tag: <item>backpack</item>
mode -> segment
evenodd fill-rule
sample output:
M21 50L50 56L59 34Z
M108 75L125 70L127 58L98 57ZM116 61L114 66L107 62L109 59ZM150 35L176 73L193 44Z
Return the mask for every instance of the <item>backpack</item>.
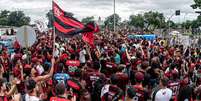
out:
M155 97L157 93L160 89L159 87L156 88L152 91L154 91L152 95L152 101L155 101Z
M20 101L26 101L25 97L26 95L25 94L21 94L21 96Z
M123 100L124 98L124 92L118 87L114 85L110 85L108 84L104 86L101 91L101 101L119 101L120 99Z
M105 85L105 81L102 79L98 79L98 80L94 82L94 86L93 86L91 94L92 96L92 100L95 101L96 100L97 101L101 101L100 96L101 95L101 91L104 85Z

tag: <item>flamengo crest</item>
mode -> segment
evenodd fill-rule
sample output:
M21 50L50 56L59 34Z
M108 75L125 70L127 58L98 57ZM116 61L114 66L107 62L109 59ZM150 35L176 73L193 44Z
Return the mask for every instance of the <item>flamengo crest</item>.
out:
M56 16L58 17L62 15L62 12L60 11L58 7L54 7L54 12L55 16Z

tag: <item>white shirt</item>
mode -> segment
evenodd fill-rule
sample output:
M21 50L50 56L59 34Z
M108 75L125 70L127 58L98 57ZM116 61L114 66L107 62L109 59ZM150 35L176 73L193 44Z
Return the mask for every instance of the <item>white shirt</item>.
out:
M15 53L12 53L11 56L11 60L13 60L15 55Z
M86 50L84 48L83 50L79 52L79 59L80 63L85 63L86 61L85 57L86 53Z
M54 57L59 57L59 49L56 49L54 52Z
M161 89L157 92L155 97L155 101L169 101L171 99L172 95L172 90L168 88L164 88L166 89Z
M38 65L36 68L39 73L40 76L44 71L44 69L42 65Z
M39 101L40 99L38 97L34 96L29 96L27 93L25 96L25 100L28 101Z

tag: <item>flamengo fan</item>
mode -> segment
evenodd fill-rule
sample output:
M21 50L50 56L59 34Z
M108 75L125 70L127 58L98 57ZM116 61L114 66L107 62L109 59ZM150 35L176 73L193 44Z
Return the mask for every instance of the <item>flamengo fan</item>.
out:
M66 12L61 9L54 1L53 4L53 10L54 20L53 24L55 28L56 34L60 35L61 36L71 36L79 33L85 28L84 24L83 24L74 18L72 17L66 16Z

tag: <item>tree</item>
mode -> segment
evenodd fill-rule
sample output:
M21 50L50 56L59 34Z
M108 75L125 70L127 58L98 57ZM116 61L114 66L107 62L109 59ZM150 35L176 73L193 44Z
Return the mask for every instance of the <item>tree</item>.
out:
M110 28L108 29L113 29L114 23L114 14L113 14L109 16L108 16L104 22L105 26L108 26ZM120 25L121 18L120 17L118 14L115 14L115 22L116 26Z
M85 24L89 23L90 22L94 21L94 16L89 17L83 18L81 22Z
M201 9L201 0L194 0L194 4L190 6L194 9L198 9L197 8Z
M153 31L157 28L161 28L165 26L164 23L165 25L165 18L163 14L158 12L154 12L150 11L151 12L147 12L144 14L144 18L147 23L147 28L145 28L152 32Z
M19 27L23 25L28 25L29 24L31 20L30 17L26 16L25 15L23 11L14 11L10 13L8 17L8 25L11 26L15 26Z
M0 16L0 25L9 26L14 26L19 27L23 25L28 25L29 24L31 19L29 18L31 17L26 16L23 11L13 11L11 12L6 10L2 10L4 11L1 11Z
M48 26L47 24L48 28L52 28L53 26L53 21L54 17L53 19L53 14L52 10L49 10L47 14L46 15L46 16L48 20Z
M139 14L137 15L131 15L129 19L129 25L134 26L138 28L143 29L144 27L144 19L143 15Z
M192 28L199 28L200 25L201 27L201 16L197 16L199 17L197 19L192 21Z
M48 26L47 24L48 28L52 28L53 26L53 21L54 19L52 10L50 10L46 13L46 17L48 20ZM66 16L73 17L75 15L73 13L69 12L65 12L64 15Z
M176 29L178 26L178 24L174 23L174 22L170 20L166 22L167 27L169 28Z
M182 24L182 28L189 29L190 29L192 25L192 21L188 20L187 21L182 23L181 26Z
M2 12L1 10L0 17L0 25L7 25L8 23L8 18L10 11L4 10Z

